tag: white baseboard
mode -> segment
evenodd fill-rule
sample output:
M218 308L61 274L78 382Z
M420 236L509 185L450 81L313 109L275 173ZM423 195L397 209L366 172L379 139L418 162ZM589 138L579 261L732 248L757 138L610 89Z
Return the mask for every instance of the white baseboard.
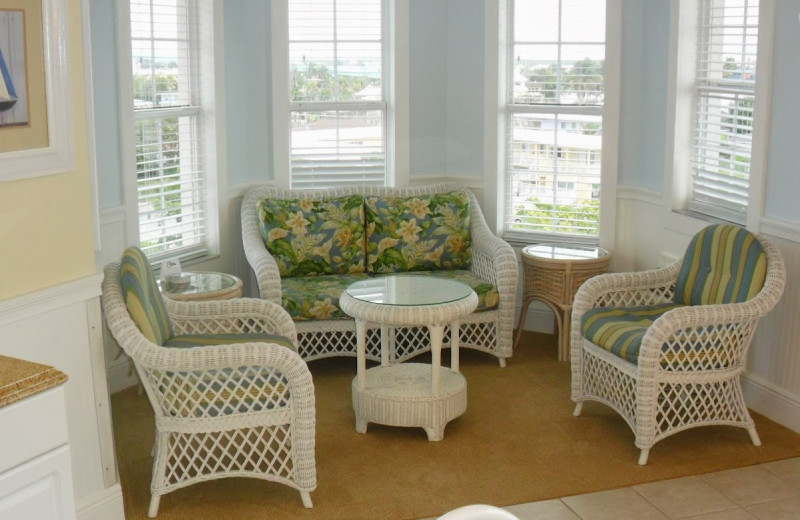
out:
M109 393L112 394L125 389L139 384L139 380L130 358L126 356L121 356L107 365L107 375L109 387Z
M116 484L108 488L104 491L82 501L77 508L77 520L125 520L122 491L120 485Z
M745 374L742 379L742 384L746 402L750 409L800 434L800 396L778 387L757 375Z

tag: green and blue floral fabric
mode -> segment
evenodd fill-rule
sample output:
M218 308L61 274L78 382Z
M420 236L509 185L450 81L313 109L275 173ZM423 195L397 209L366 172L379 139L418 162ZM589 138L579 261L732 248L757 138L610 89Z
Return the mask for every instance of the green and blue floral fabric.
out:
M295 321L312 320L349 319L348 315L342 312L339 306L339 301L341 294L348 286L356 281L368 278L368 274L362 274L286 278L281 280L282 298L282 305ZM499 303L499 294L496 287L484 281L469 271L463 270L450 270L448 271L422 271L415 274L440 277L460 281L471 287L478 294L479 301L476 311L488 310L496 307Z
M390 197L366 197L367 251L367 273L384 273L460 269L468 268L470 261L470 241L469 224L470 210L468 193L461 191L404 198Z
M364 216L364 198L358 194L350 196L324 199L260 199L257 204L261 234L268 250L277 262L281 277L336 274L360 273L365 271L364 240L365 221Z
M368 278L366 273L359 274L324 276L293 277L281 278L282 305L295 321L312 320L351 319L339 308L339 299L343 291L354 282Z
M439 270L437 271L425 271L414 273L420 275L426 275L455 280L459 281L471 287L475 292L479 300L475 312L493 309L497 307L499 303L499 293L496 287L490 283L483 280L468 270Z

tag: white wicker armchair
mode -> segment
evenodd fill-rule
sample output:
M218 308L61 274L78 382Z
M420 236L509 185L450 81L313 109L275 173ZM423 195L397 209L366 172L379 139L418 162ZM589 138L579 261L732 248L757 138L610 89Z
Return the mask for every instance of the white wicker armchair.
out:
M746 406L739 379L745 368L747 353L759 319L771 310L780 299L785 283L784 265L779 251L761 236L757 240L764 250L759 269L763 285L754 286L745 301L730 303L675 305L676 295L682 287L680 277L695 266L686 263L692 256L696 242L703 232L715 228L727 229L755 241L755 236L735 226L710 226L695 237L683 260L662 269L640 272L603 274L590 279L581 286L574 299L571 338L572 398L577 404L573 415L580 415L584 401L593 400L606 404L622 416L634 432L636 445L640 450L639 464L646 465L651 446L666 437L690 428L708 425L728 425L747 429L754 445L760 445L760 440ZM584 336L591 333L582 322L591 309L601 312L656 309L656 315L638 315L639 323L628 319L629 331L618 329L603 334L620 336L638 327L644 329L637 360L627 359L620 353L599 346ZM723 262L715 249L709 256ZM653 321L649 326L641 327L642 322Z
M487 225L476 198L471 191L467 190L470 202L471 273L495 286L499 294L499 302L496 308L473 313L461 321L460 342L461 348L471 348L497 356L501 367L506 365L506 359L512 356L514 318L518 280L518 260L511 246L491 232ZM250 188L244 195L241 207L241 215L243 246L248 261L256 276L260 297L280 304L282 299L280 274L276 261L266 248L259 226L259 219L256 208L258 200L264 198L306 198L317 199L357 194L365 196L408 197L450 192L465 188L454 184L438 184L411 188L362 187L339 188L321 191L297 190L284 190L262 186ZM307 361L334 356L356 356L355 322L351 319L319 320L296 321L300 356ZM397 345L396 359L403 360L429 349L426 332L423 328L397 328L395 336ZM367 336L367 359L380 360L380 340L379 329L371 329ZM445 334L444 346L449 346L449 329Z
M161 495L198 482L225 477L252 477L285 484L300 491L303 504L312 508L310 493L316 486L315 445L315 403L313 382L307 366L294 349L296 338L293 322L283 309L271 302L255 299L196 302L165 301L174 338L192 339L202 334L204 346L185 348L164 347L150 341L137 326L126 306L120 272L120 262L105 267L102 302L108 330L133 362L155 413L155 440L149 516L156 517ZM269 335L288 338L284 345L257 340ZM210 344L216 339L227 344Z

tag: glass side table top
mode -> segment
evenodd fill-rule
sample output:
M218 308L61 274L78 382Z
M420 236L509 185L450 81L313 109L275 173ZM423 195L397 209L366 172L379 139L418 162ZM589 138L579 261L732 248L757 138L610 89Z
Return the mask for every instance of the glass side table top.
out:
M162 291L169 294L179 294L181 295L211 293L234 288L238 282L237 278L229 274L217 272L182 272L181 275L173 280L159 281Z
M404 275L388 275L354 282L346 290L349 295L359 300L372 303L388 305L405 306L437 305L460 300L469 296L472 292L472 288L463 283L453 280L439 278L431 276L403 274Z
M557 260L595 260L603 257L608 256L608 251L600 247L588 245L569 243L554 243L541 243L528 246L523 249L523 254L542 258Z

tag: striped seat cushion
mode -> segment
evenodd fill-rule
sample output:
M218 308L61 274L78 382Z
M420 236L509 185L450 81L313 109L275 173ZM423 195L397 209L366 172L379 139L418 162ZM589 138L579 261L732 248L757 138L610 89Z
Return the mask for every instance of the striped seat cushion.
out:
M138 247L129 247L124 251L120 265L120 282L124 300L130 316L144 336L150 341L158 345L163 345L173 336L171 324L164 302L148 259Z
M661 305L622 308L606 307L599 307L586 312L583 316L581 324L582 336L598 346L634 364L638 364L638 357L644 335L655 320L670 310L683 305L674 303L659 304Z
M742 227L728 224L707 226L693 237L687 249L677 281L674 301L680 304L691 305L737 303L750 299L760 291L765 281L767 266L766 256L761 244L755 236Z
M274 343L288 348L292 350L296 350L295 346L288 338L279 335L262 333L235 333L233 334L205 334L175 335L163 344L164 346L178 348L187 348L228 344L239 343L250 343L255 342Z

